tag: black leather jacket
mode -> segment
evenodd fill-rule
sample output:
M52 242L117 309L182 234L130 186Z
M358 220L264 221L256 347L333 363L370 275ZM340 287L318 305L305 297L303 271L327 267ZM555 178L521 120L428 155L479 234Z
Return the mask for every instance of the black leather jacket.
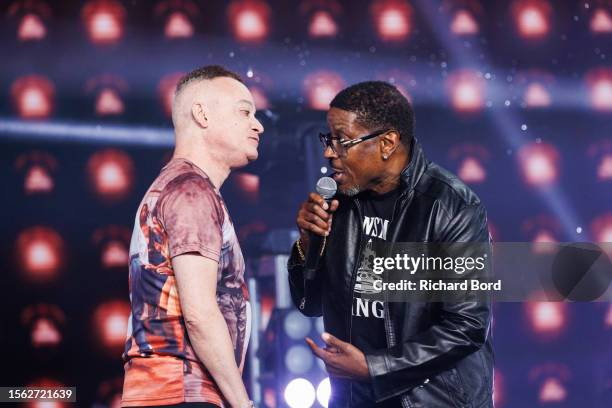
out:
M397 406L434 408L441 407L492 407L493 355L491 336L491 303L487 302L435 303L389 302L385 304L385 329L388 348L367 354L366 358L376 402L397 401ZM418 142L413 140L410 163L401 173L401 192L387 236L388 242L489 242L486 213L478 197L458 178L434 163L426 159ZM324 316L325 330L344 341L350 341L352 300L362 239L362 218L359 199L340 196L340 205L334 216L332 228L315 280L310 283L305 297L303 265L294 245L288 264L291 293L295 305L307 316ZM364 386L359 383L331 378L334 393L329 407L361 406L353 397L353 387Z

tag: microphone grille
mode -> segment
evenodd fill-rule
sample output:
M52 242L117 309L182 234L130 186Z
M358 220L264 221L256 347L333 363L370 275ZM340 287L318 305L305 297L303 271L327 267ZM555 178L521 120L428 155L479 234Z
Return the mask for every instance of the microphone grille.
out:
M322 177L317 181L316 188L317 193L321 195L325 200L329 200L336 194L337 188L337 184L333 178L327 177Z

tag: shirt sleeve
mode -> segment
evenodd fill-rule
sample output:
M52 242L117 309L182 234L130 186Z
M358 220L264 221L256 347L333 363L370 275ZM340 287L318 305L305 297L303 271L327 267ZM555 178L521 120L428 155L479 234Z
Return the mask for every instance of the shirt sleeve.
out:
M222 228L224 216L220 200L210 181L196 174L189 173L178 177L170 182L166 187L160 198L161 204L161 218L168 237L168 245L170 258L187 253L194 252L213 260L219 261L222 243Z

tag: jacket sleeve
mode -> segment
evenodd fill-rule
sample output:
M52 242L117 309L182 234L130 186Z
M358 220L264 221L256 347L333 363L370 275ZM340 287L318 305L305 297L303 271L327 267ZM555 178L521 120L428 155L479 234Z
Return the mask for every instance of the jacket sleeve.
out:
M314 280L306 282L304 278L304 262L301 258L297 250L297 242L292 246L292 250L287 264L289 285L293 303L301 313L309 317L318 317L322 315L322 276L321 267L324 263L324 259L320 259L319 269Z
M491 303L489 298L482 302L441 303L441 321L428 329L389 349L378 350L366 356L369 371L377 402L404 392L422 383L428 378L451 368L460 360L481 348L489 335L491 316ZM440 242L490 242L485 209L479 204L466 206L454 216L442 231Z

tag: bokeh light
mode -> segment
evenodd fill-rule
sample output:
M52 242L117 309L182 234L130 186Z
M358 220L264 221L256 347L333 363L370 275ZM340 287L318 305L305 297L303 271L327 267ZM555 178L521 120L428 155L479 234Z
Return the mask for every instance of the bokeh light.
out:
M11 87L11 95L18 114L21 118L28 119L44 119L49 117L53 111L54 107L54 102L55 88L52 82L44 76L38 75L27 75L19 78L14 81Z
M521 173L526 184L533 186L539 187L551 185L557 181L559 177L559 168L560 154L557 148L551 144L547 143L529 143L520 148L518 155Z
M18 261L26 279L32 282L41 283L49 282L56 279L64 263L64 242L62 238L54 229L44 226L33 226L21 232L18 236L16 243Z
M92 327L94 334L94 338L98 340L98 345L104 348L109 352L114 353L123 348L127 337L127 330L128 318L131 312L130 304L123 300L112 300L99 304L93 312L92 321Z
M100 198L110 201L115 201L123 199L130 193L133 186L134 178L134 165L132 160L129 155L122 151L114 149L106 149L95 153L91 156L87 164L87 168L90 184L93 190Z
M485 85L483 79L474 70L459 70L450 74L447 80L447 87L450 94L451 104L457 112L470 114L478 112L484 107L484 97Z
M259 0L233 0L228 7L228 13L229 23L234 36L238 41L245 42L262 42L268 35L271 10L266 2Z
M296 378L289 383L285 389L284 395L286 403L292 408L310 408L315 401L316 395L315 389L311 382L303 378Z
M512 5L512 11L514 16L517 29L519 33L523 38L530 39L540 39L546 37L550 30L550 16L552 9L548 1L542 0L517 0Z
M93 43L103 45L116 43L122 38L124 30L124 23L126 16L126 10L120 2L113 0L91 0L85 4L82 10L82 19L87 31L88 36Z
M412 29L412 17L413 11L411 6L406 0L374 0L370 7L375 29L377 34L381 40L388 42L402 41L408 38Z
M338 92L343 89L345 85L344 81L340 75L332 71L326 70L321 70L312 73L307 76L304 81L304 87L309 106L313 109L318 110L325 110L329 109L329 104Z

